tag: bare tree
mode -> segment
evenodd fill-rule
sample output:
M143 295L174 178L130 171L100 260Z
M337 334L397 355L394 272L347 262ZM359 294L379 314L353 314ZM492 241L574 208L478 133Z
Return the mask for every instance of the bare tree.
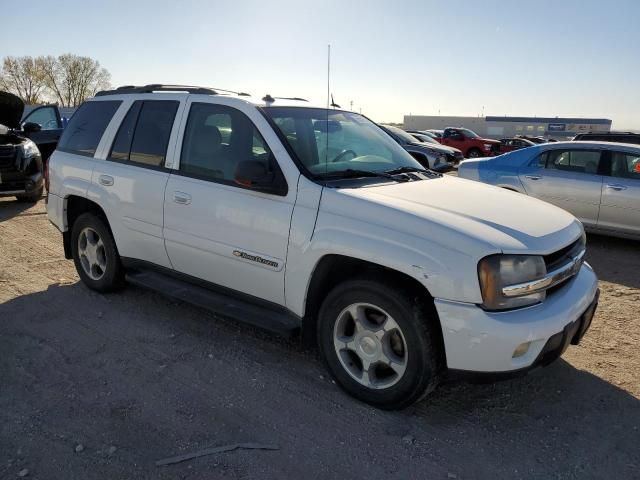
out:
M27 104L34 104L39 103L42 99L42 95L45 89L45 78L43 73L41 57L35 59L29 56L19 57L12 57L10 56L3 59L2 69L0 72L0 89L16 94Z
M41 58L46 85L58 102L64 106L75 107L99 91L110 87L110 74L106 69L101 67L98 61L90 58L71 54L65 54L55 58L51 56Z

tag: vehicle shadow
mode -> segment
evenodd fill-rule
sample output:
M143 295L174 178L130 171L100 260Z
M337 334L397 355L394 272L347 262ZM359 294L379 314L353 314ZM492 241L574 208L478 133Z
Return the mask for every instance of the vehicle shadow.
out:
M16 451L19 445L35 468L55 468L51 478L86 478L88 461L96 463L102 478L119 478L131 469L137 477L175 478L180 468L155 470L154 461L176 451L177 443L195 449L227 442L268 439L279 444L282 452L268 457L228 456L224 461L227 468L258 478L282 478L282 472L292 472L291 479L331 464L331 471L315 478L631 478L637 472L640 437L640 401L626 391L589 372L578 370L563 360L520 379L476 386L463 383L444 385L420 403L400 412L384 412L346 396L327 376L315 353L304 352L296 342L282 340L210 315L201 310L131 286L116 295L99 295L78 283L70 285L50 285L47 290L19 296L0 305L0 404L7 427L0 430L0 451ZM97 450L95 456L79 456L68 442L77 439ZM99 452L113 441L124 454L104 462ZM211 458L194 465L210 473L216 460ZM59 460L51 467L51 455Z
M600 280L622 285L632 288L640 288L640 241L634 240L624 239L594 234L588 234L587 243L587 254L586 259L593 267Z
M42 199L36 203L28 202L21 202L12 197L4 197L0 199L0 222L6 221L27 211L27 210L32 209L38 213L45 213L44 206Z

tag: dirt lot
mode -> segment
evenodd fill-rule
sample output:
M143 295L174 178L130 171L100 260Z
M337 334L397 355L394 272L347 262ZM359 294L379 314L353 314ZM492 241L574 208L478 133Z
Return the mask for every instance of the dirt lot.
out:
M572 347L559 362L521 379L489 385L447 384L422 403L401 412L382 412L347 397L330 381L315 354L302 351L296 342L287 342L134 287L108 297L93 293L79 283L72 263L63 258L60 234L47 222L43 202L30 208L12 201L0 200L0 478L15 478L27 468L28 478L57 479L130 478L318 478L474 479L479 478L640 478L640 243L590 235L588 257L601 279L602 299L591 329L579 347ZM259 442L279 445L279 451L239 451L217 454L170 466L155 467L155 460L208 447L241 442Z

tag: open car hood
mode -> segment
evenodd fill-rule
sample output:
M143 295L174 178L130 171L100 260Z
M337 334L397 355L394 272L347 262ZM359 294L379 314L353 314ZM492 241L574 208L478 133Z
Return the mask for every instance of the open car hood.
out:
M18 129L20 126L20 122L24 109L24 102L17 96L7 92L0 91L0 124L13 129Z

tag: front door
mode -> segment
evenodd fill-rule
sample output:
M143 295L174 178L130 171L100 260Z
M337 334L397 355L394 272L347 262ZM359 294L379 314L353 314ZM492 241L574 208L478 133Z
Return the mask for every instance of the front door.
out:
M35 123L40 125L41 130L36 132L29 133L28 136L39 148L43 162L46 162L55 149L64 127L63 126L57 106L52 105L38 107L31 112L22 120L22 124L29 123Z
M529 166L522 169L520 173L520 178L528 195L536 197L565 209L574 215L586 226L596 226L600 207L601 188L603 177L599 172L601 152L593 150L579 149L554 149L545 152Z
M242 162L262 163L265 170L273 173L274 177L282 174L272 151L255 125L257 119L250 119L249 115L259 115L255 110L243 112L231 106L191 101L182 141L179 165L169 178L164 199L164 233L166 249L174 269L182 273L284 306L284 269L287 250L290 224L297 186L289 184L285 192L273 193L261 192L235 182L236 167Z
M605 176L602 188L602 199L598 227L635 235L640 235L640 153L618 152L610 152L611 158L611 167L610 176Z

